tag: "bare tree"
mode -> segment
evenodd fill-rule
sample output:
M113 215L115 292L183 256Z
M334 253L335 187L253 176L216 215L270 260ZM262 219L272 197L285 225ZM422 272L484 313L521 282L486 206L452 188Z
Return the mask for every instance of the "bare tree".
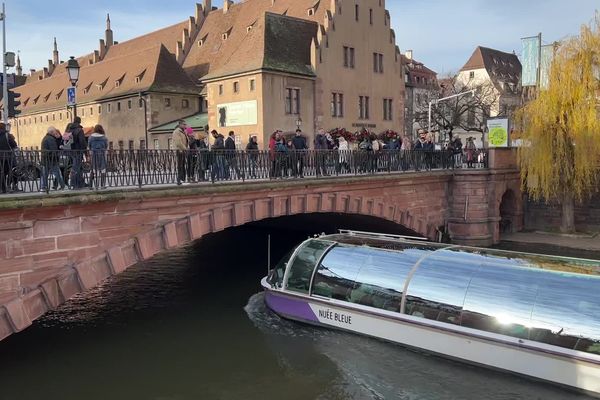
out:
M454 77L440 81L440 91L430 93L431 98L423 97L415 110L415 120L424 130L428 125L428 108L429 102L441 98L475 90L475 95L467 95L448 100L432 106L432 127L433 131L445 130L462 129L466 131L483 132L492 109L498 107L500 96L498 90L490 83L475 84L463 83Z

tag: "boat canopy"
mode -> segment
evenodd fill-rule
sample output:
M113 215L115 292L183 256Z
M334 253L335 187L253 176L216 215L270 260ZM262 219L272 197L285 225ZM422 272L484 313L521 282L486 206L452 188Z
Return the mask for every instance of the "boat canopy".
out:
M478 330L515 337L588 353L600 354L600 261L540 255L430 243L412 240L346 233L309 239L296 249L289 259L284 259L271 276L270 283L285 290L357 304Z

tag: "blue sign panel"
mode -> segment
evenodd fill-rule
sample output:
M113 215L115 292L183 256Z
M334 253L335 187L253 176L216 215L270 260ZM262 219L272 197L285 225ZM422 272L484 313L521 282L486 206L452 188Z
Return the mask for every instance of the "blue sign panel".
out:
M76 102L76 88L74 87L71 87L67 88L67 105L70 106L75 106Z

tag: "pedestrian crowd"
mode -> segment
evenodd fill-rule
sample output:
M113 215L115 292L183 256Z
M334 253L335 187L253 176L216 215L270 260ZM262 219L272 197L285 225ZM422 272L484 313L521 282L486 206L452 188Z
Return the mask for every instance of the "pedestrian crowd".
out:
M418 138L414 142L407 136L382 139L373 134L365 133L358 144L351 143L342 135L333 136L322 128L317 131L313 140L309 141L300 128L290 135L278 129L270 136L264 152L259 150L258 135L251 135L244 151L237 148L235 131L230 131L226 137L216 130L210 131L211 145L207 140L208 126L201 132L197 132L180 119L171 137L178 185L207 181L220 181L269 178L274 179L303 178L308 175L317 177L352 173L363 174L387 171L430 170L434 168L472 168L483 162L484 153L478 151L471 136L464 145L458 135L454 135L442 150L437 151L432 135L422 130L418 132ZM41 151L36 163L39 167L40 191L47 192L51 190L106 189L108 185L108 176L110 155L107 135L102 125L96 125L90 134L85 134L80 118L76 117L65 129L63 134L53 126L49 127L41 143ZM13 135L8 132L5 125L0 122L0 193L19 191L19 175L13 172L19 165L16 156L18 145ZM148 171L153 169L152 161L148 157Z

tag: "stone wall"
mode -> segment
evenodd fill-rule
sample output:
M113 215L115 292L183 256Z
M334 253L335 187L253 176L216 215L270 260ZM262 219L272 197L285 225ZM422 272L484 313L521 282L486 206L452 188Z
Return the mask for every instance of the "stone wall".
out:
M549 204L528 200L525 204L526 213L525 214L525 229L530 230L541 230L543 231L554 230L561 225L561 207L556 204ZM592 197L589 201L576 205L575 216L576 230L581 231L597 232L600 231L600 193Z

